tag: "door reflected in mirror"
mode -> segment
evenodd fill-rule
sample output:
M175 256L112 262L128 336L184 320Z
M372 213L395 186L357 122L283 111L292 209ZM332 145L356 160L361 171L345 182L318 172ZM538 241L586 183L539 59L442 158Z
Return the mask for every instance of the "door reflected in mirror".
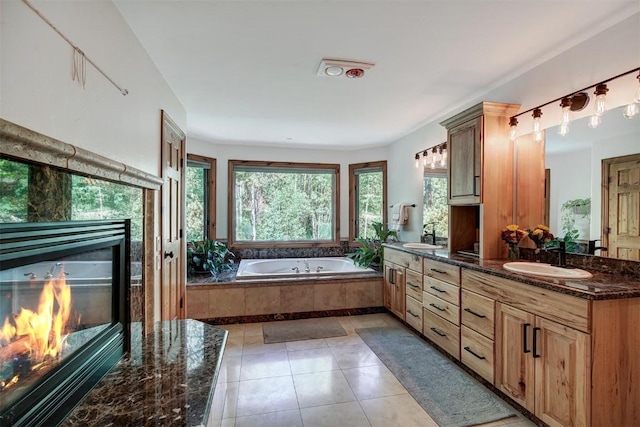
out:
M632 155L640 153L640 115L630 119L623 116L624 106L604 112L600 125L593 129L588 126L590 116L571 122L569 133L562 137L559 133L559 127L546 129L545 164L550 176L549 213L549 226L556 236L562 237L569 233L574 233L574 237L584 241L584 245L576 245L574 252L588 253L588 242L591 241L593 254L611 257L640 260L640 217L640 161L637 168L624 166L622 170L605 165L624 163ZM616 173L617 179L612 180L616 185L615 192L609 191L607 200L603 200L603 189L610 187L608 178L603 181L603 165L606 174ZM614 235L602 233L607 226ZM611 250L595 249L611 245ZM631 191L617 191L623 187Z

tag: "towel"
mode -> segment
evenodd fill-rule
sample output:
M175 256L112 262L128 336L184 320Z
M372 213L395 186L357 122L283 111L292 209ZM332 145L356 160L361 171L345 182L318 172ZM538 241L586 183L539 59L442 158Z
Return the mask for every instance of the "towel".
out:
M409 219L409 208L411 203L406 202L402 202L396 204L392 206L392 212L390 224L389 229L393 231L400 231L401 227L402 226L407 224Z

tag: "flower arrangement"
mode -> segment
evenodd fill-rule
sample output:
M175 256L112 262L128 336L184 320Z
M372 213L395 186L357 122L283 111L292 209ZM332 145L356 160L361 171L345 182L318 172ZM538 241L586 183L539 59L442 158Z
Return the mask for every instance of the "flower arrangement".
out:
M518 225L514 224L509 224L505 229L501 231L500 236L502 240L511 245L517 245L523 238L527 236L527 231L520 229Z
M554 235L550 231L549 227L539 224L533 229L527 229L528 236L530 240L531 240L535 243L537 247L543 247L547 243L554 239Z

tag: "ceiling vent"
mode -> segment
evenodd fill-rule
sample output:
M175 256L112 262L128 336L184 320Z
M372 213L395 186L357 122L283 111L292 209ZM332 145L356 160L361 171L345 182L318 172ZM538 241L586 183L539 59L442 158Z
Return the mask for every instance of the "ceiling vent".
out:
M371 63L352 61L333 59L326 59L326 58L321 61L317 71L317 75L328 77L336 77L359 78L364 76L366 70L372 68L375 64Z

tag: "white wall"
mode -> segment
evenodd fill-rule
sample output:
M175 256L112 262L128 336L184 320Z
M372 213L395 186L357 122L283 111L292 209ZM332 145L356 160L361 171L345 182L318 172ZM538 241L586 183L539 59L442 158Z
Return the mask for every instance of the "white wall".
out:
M86 88L71 80L72 48L20 0L1 0L0 5L0 95L0 116L9 121L156 175L160 175L160 110L164 109L186 131L186 112L112 2L108 1L32 1L33 5L119 85L127 89L130 93L125 97L92 66L87 64Z
M110 158L152 174L160 175L160 143L161 109L165 110L182 129L186 130L186 112L112 2L107 1L32 1L33 5L119 85L127 89L130 93L125 97L92 66L87 64L85 90L71 80L72 48L20 0L0 0L0 117L46 135ZM154 317L159 318L159 298L155 298ZM156 277L153 293L160 295L159 281ZM155 219L155 236L159 235L158 212ZM156 194L156 204L160 205Z
M340 236L343 240L348 238L349 228L348 216L349 172L349 164L385 160L388 156L386 147L369 149L362 151L316 150L308 149L276 148L268 148L255 146L214 144L192 138L187 141L189 153L211 157L217 160L216 234L218 238L226 239L228 230L228 200L227 196L228 180L228 160L249 160L340 164ZM396 203L394 199L390 198L389 204Z

